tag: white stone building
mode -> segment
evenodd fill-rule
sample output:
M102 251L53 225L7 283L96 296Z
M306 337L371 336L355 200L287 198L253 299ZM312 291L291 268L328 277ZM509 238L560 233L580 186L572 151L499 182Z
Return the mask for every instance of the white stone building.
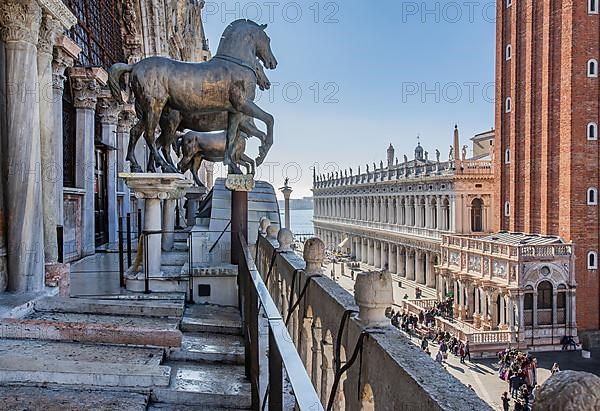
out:
M455 129L455 141L448 160L442 161L438 150L433 160L418 143L412 161L405 157L403 162L394 161L394 150L391 144L388 150L387 164L368 166L366 172L353 173L353 171L315 178L314 186L315 210L314 218L315 234L324 240L328 249L345 252L360 261L376 268L387 268L394 274L418 285L433 289L441 299L443 294L440 277L435 275L434 266L440 263L442 235L447 233L472 234L489 232L491 225L491 210L493 173L490 160L468 161L465 148L459 157L458 129Z

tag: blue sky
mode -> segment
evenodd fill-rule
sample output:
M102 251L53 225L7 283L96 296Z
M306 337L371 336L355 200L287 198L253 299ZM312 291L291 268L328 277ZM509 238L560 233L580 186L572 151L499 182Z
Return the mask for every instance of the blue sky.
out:
M267 31L272 40L272 48L279 62L278 69L266 73L275 85L271 91L259 94L257 103L276 117L275 142L265 164L258 170L258 176L280 187L286 174L295 190L293 197L310 195L313 164L322 172L366 165L384 160L388 144L393 142L399 159L406 153L411 159L419 134L421 143L431 154L439 147L444 159L451 143L454 124L458 124L464 144L475 134L492 128L494 120L495 3L491 1L406 1L398 0L317 2L310 1L206 1L203 18L211 50L215 54L222 31L230 21L242 17L269 24ZM255 152L256 148L253 144L249 150Z

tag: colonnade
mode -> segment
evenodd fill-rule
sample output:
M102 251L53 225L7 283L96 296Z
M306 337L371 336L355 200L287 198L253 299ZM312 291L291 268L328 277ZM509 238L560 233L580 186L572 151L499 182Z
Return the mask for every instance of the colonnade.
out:
M315 217L339 218L396 225L412 226L447 231L455 231L454 211L455 205L455 195L435 195L407 194L409 195L365 196L331 197L315 197Z

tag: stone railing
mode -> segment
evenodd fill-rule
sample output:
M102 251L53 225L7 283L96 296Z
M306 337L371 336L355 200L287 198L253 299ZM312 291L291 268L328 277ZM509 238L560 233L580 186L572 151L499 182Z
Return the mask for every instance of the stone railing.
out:
M489 410L489 406L408 341L399 331L392 327L381 311L380 293L372 293L370 301L364 296L369 294L370 287L357 288L355 293L360 304L356 303L353 296L330 279L321 275L325 249L323 242L317 238L309 239L304 245L304 259L287 249L287 244L280 243L274 238L278 232L274 229L264 231L270 233L269 237L259 236L256 246L257 267L283 318L287 319L289 333L311 378L324 406L331 401L335 410L389 409L446 410L478 409ZM371 316L372 311L377 318L384 318L374 329ZM345 373L335 372L352 359ZM367 276L385 276L384 274L374 273ZM280 241L288 237L279 233Z
M401 307L413 314L419 314L423 310L428 310L435 307L439 301L436 299L414 299L410 300L406 299L407 300L402 300Z
M467 160L461 162L462 170L462 174L492 174L492 161L486 160Z

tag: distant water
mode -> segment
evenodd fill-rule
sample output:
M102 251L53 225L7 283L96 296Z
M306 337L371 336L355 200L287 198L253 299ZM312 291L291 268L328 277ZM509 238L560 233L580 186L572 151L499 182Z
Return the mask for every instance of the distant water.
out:
M314 227L312 222L313 214L313 209L303 210L295 209L290 209L290 223L292 232L296 234L314 234ZM283 225L285 222L285 210L281 208L281 221Z

